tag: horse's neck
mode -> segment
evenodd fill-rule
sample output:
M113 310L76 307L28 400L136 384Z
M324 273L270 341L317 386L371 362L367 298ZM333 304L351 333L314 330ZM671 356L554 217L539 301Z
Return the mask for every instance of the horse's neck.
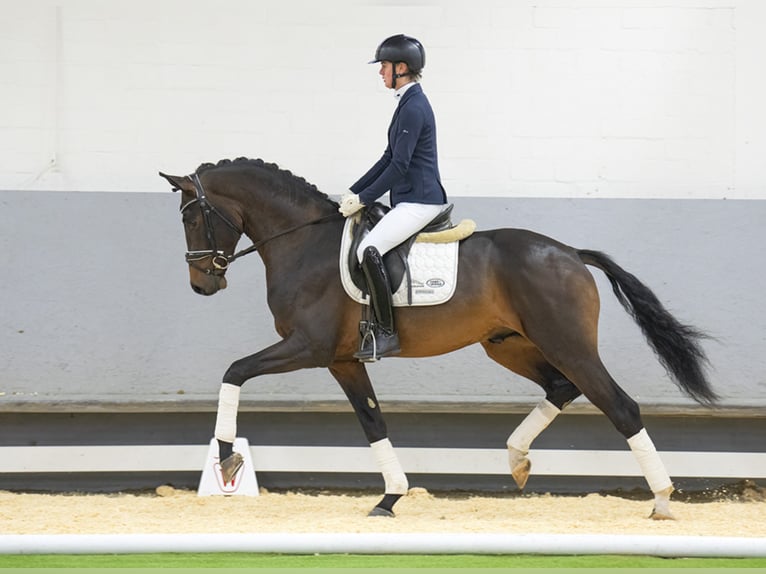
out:
M281 292L289 292L305 289L307 280L296 280L296 275L306 277L305 273L316 273L318 269L328 270L332 269L337 272L338 260L343 224L342 218L327 218L312 224L307 223L332 214L317 212L310 215L306 212L306 218L291 228L283 228L268 236L264 242L257 250L265 268L267 290L277 286ZM327 277L320 279L314 275L313 279L324 284Z
M254 243L263 242L270 242L272 237L288 234L321 218L332 213L331 209L324 208L317 203L305 209L300 209L294 206L284 205L272 205L267 208L261 205L251 206L245 209L244 216L244 232Z
M304 226L336 212L337 208L324 195L309 187L301 188L302 181L294 181L284 174L276 176L260 167L241 171L236 179L228 187L231 199L237 202L241 211L244 234L255 244L264 244L258 251L263 255L274 248L280 251L279 246L288 243L292 243L293 235Z
M336 213L336 208L327 200L306 201L304 205L299 205L292 201L276 201L273 194L265 198L252 197L246 203L242 201L244 232L254 245L259 245L258 251L265 263L279 261L280 259L289 260L300 257L300 253L306 250L307 245L301 245L301 241L305 242L324 241L323 237L328 230L328 226L317 222Z

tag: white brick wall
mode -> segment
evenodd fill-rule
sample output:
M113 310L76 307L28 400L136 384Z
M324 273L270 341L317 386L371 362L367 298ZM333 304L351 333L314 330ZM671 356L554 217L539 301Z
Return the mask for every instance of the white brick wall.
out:
M442 172L449 194L479 196L765 198L766 90L762 60L765 47L766 3L755 0L480 0L469 3L458 0L306 0L213 2L209 0L0 0L0 189L166 191L156 170L188 173L201 162L245 155L277 162L334 195L342 192L381 154L394 102L377 77L377 67L366 65L380 39L403 30L422 39L428 51L424 85L437 114Z

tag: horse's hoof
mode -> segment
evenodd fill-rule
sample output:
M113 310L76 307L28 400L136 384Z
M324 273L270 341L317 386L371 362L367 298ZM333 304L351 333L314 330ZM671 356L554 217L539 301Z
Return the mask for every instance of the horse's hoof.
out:
M655 493L654 506L649 518L656 520L675 520L675 517L670 510L670 497L674 489L672 485L671 486L661 491Z
M657 509L653 509L652 513L650 514L649 518L653 520L676 520L675 516L668 511L658 511Z
M244 464L244 459L242 455L236 452L235 452L220 463L222 477L224 484L230 483Z
M395 516L394 512L390 510L376 506L368 513L368 517L383 517L394 518Z
M529 478L531 467L531 461L527 458L525 458L511 470L511 474L519 489L523 490Z

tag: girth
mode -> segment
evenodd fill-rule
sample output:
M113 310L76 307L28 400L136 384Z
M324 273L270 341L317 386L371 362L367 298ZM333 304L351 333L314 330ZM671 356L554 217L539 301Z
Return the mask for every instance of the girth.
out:
M419 233L443 231L452 228L451 216L453 205L451 204L419 232L413 235L383 256L383 261L386 267L391 283L392 292L396 292L404 279L405 275L409 275L408 262L407 258L411 248ZM368 290L363 273L358 263L356 253L359 245L364 237L382 218L391 208L376 201L374 204L363 209L359 221L353 226L353 237L348 256L348 265L352 281L363 292L367 294Z

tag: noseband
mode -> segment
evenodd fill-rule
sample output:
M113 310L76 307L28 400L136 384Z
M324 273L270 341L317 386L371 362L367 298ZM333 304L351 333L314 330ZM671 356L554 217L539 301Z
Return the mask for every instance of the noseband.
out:
M192 205L198 204L202 212L209 249L203 250L187 251L184 257L190 266L209 275L223 275L231 262L243 256L256 251L266 243L278 237L288 234L301 228L341 216L337 211L316 219L305 222L282 231L270 237L254 243L250 246L231 255L226 255L223 250L218 249L213 231L212 216L217 216L229 227L240 235L244 232L218 209L210 203L197 173L188 176L195 188L196 197L180 207L181 214ZM213 268L204 268L199 266L195 263L210 256Z

